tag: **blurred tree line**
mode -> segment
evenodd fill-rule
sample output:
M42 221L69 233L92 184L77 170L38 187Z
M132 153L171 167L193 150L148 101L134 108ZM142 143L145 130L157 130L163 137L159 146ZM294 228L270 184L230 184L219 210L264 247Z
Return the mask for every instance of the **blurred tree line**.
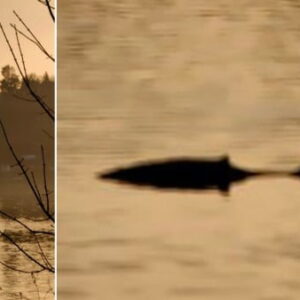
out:
M15 68L9 65L4 65L1 70L0 81L0 119L6 124L9 135L13 137L14 144L17 150L21 153L32 153L40 157L40 145L43 144L46 150L46 160L53 165L54 149L54 144L53 140L54 134L54 129L53 122L45 117L45 113L33 98L25 84L16 72ZM45 72L43 76L38 76L35 74L28 74L28 78L30 85L34 92L41 96L46 104L53 109L54 107L55 92L54 79ZM7 148L2 145L3 141L1 139L0 144L0 164L10 160L11 156Z
M9 65L5 65L7 66L2 67L1 72L3 78L0 82L0 94L8 96L8 94L18 96L24 96L28 95L28 90L25 84L16 73L15 68ZM45 93L51 97L54 90L54 79L49 76L46 71L42 77L40 77L35 74L28 74L28 78L33 89L38 93Z

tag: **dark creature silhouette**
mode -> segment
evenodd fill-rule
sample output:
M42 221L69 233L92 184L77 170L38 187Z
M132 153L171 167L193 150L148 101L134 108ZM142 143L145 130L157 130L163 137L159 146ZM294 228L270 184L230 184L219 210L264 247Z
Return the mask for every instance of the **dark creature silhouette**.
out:
M291 175L295 176L300 177L300 169L299 167L296 171L291 173Z
M144 186L151 186L164 189L206 190L215 189L225 193L229 192L231 184L243 181L251 177L258 176L280 176L287 175L300 176L300 169L292 173L272 171L252 171L236 167L230 163L228 155L221 158L212 160L192 159L186 158L161 161L148 162L135 165L125 168L116 169L106 173L100 174L100 178Z

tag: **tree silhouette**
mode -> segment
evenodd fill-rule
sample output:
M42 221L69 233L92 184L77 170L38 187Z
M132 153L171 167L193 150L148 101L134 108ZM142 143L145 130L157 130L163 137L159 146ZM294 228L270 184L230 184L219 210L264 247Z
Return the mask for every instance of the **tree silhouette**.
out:
M19 77L16 73L14 67L10 66L11 65L7 65L2 68L1 73L3 77L3 78L0 83L1 92L4 93L14 93L20 86L20 81Z

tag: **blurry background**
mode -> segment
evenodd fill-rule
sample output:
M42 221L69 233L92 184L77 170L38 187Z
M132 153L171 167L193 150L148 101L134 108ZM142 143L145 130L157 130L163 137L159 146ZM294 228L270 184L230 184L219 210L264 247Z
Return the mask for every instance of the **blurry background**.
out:
M154 190L114 184L97 179L96 174L111 168L130 164L142 160L182 156L207 157L229 154L233 163L243 167L282 170L292 170L300 165L300 66L300 8L297 1L289 0L267 1L195 1L191 0L137 1L68 0L59 2L58 49L59 62L58 117L58 199L59 221L59 297L66 299L191 299L222 300L226 299L261 300L298 299L300 294L299 227L299 215L300 203L299 180L290 178L276 178L254 179L233 187L229 197L225 198L217 192L204 193Z

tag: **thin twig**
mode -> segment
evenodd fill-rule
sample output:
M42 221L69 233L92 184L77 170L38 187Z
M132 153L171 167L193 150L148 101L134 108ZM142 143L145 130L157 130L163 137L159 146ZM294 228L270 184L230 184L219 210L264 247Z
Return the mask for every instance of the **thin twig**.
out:
M28 79L23 73L21 68L14 51L7 36L3 27L1 23L0 24L0 28L2 32L6 42L9 48L17 67L22 78L28 90L31 95L41 107L53 122L55 119L53 110L48 107L46 103L42 100L40 96L39 96L34 92Z
M18 219L12 216L1 210L0 209L0 214L9 219L14 221L22 226L31 233L33 233L33 230L28 226L24 223L22 222Z
M44 129L43 130L42 129L43 133L51 139L53 140L54 138L54 136L53 136L48 132Z
M37 292L38 296L38 300L41 300L40 295L39 287L38 287L36 279L33 273L31 275L33 282L34 286L35 285Z
M11 23L10 22L11 27L13 27L17 32L18 30L18 33L31 42L39 48L48 58L54 62L55 62L55 60L53 56L41 45L41 43L36 42L36 41L28 36L23 32L17 28L15 28L15 25Z
M40 41L31 30L26 24L23 20L17 13L15 10L13 12L20 22L25 28L27 31L31 36L34 40L39 48L50 58L54 61L54 58L49 54L45 48L41 43Z
M18 69L20 73L22 78L24 78L24 74L23 74L18 61L15 54L13 49L6 34L4 29L0 21L0 27L6 42L12 55Z
M33 193L34 196L42 211L48 218L54 222L54 218L52 214L48 211L46 209L39 194L34 185L28 174L21 161L18 157L11 143L10 142L3 123L0 119L0 126L6 142L12 155L23 174L29 187Z
M36 182L35 176L33 172L31 172L32 182L35 189L39 197L35 199L37 200L39 205L46 214L47 216L51 215L52 216L49 210L47 209L46 208L42 200L42 197Z
M44 2L46 1L40 0L37 1L41 3L46 6L48 5ZM55 7L54 6L50 6L52 10L53 9L54 11Z
M42 144L41 146L42 163L43 167L43 174L44 188L46 199L46 208L49 213L49 195L47 183L46 165L45 161L45 157L44 148Z
M44 300L48 298L47 297L50 293L50 292L54 290L50 287L44 295L44 299L43 297Z
M33 233L36 234L41 234L54 236L56 234L54 232L50 231L37 230L33 230Z
M21 56L21 60L23 67L24 76L23 80L24 80L26 85L31 88L30 80L28 76L26 67L23 53L19 38L19 34L16 26L14 25L11 26L14 28L17 42L18 47L20 56ZM48 105L44 102L42 101L45 106L48 109L46 110L51 110ZM41 51L45 51L45 50L40 43L39 43ZM41 96L37 96L41 99L40 100L42 99ZM48 55L48 53L45 54Z
M55 21L55 17L53 12L51 8L49 0L45 0L49 13L53 21L54 23Z
M33 172L29 173L31 174L32 182L37 194L38 194L38 197L39 201L43 202L42 201L42 197L36 182L34 173Z
M19 224L23 227L28 231L33 234L42 234L54 236L54 232L48 231L38 230L34 230L32 229L23 222L16 218L10 215L2 210L0 210L0 214L6 218L11 220Z
M16 29L19 33L20 34L25 38L36 45L36 46L40 48L40 46L35 40L31 38L23 32L17 28ZM11 23L10 22L10 26L14 28L15 25Z
M37 260L31 255L15 241L8 235L2 231L0 231L0 235L1 235L4 237L13 245L28 259L37 265L41 268L50 272L54 273L54 270L44 265Z
M21 58L21 60L23 68L24 75L27 79L28 77L27 71L26 67L23 53L20 42L19 37L19 35L16 25L13 25L13 27L15 31L16 38L19 51Z
M34 236L36 241L36 243L40 251L39 253L45 265L46 266L51 269L53 269L53 267L51 263L49 261L47 257L40 244L39 240L37 236Z

